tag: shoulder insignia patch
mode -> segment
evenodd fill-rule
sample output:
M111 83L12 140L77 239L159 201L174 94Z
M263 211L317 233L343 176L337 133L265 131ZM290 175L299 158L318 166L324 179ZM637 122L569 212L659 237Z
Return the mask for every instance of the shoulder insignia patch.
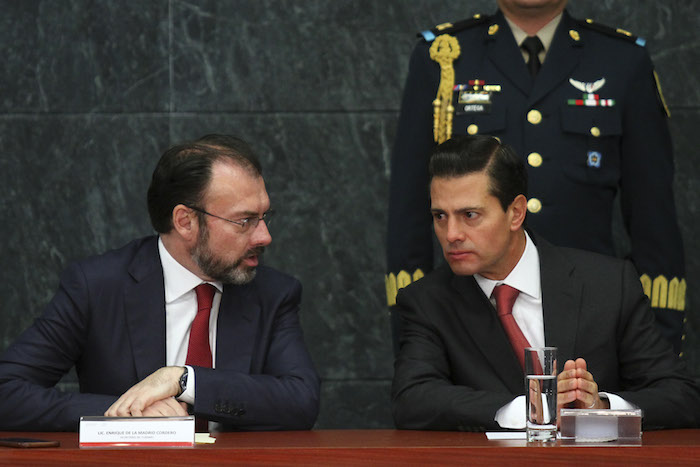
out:
M640 37L635 35L630 32L620 28L614 28L595 22L591 19L587 19L583 20L576 20L582 26L613 37L621 38L634 43L639 46L644 47L646 43L646 40Z
M445 34L452 34L485 22L491 18L491 15L475 14L473 17L453 23L443 23L434 27L434 28L417 33L417 37L422 37L427 42L432 42L438 35Z

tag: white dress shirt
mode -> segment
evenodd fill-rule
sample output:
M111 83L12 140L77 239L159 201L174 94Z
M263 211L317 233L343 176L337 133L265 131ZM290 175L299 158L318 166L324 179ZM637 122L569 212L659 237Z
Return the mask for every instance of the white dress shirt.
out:
M500 281L490 280L475 273L474 277L476 282L495 306L495 300L492 296L493 289L498 285L505 284L518 289L520 292L513 306L512 314L521 331L532 347L545 347L542 299L540 277L540 262L536 246L526 231L526 244L525 249L519 261L507 277ZM517 397L512 401L499 409L496 414L495 420L502 428L519 429L524 429L526 424L526 400L524 395ZM608 398L611 409L630 409L636 407L615 394L601 392L600 395Z
M160 237L158 245L164 278L166 318L166 366L185 366L191 326L196 315L198 307L196 293L194 288L204 282L198 277L175 260L166 249ZM222 282L208 282L216 288L211 311L209 325L209 339L212 355L212 367L215 367L216 343L216 330L220 300L223 289ZM188 377L186 390L178 399L189 404L194 404L195 386L195 371L187 365Z

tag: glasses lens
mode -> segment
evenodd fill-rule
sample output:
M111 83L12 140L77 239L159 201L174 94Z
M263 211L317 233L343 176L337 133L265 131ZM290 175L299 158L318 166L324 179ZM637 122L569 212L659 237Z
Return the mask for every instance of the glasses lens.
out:
M274 213L273 211L269 211L265 213L264 213L262 217L262 218L265 222L267 227L269 227L270 223Z

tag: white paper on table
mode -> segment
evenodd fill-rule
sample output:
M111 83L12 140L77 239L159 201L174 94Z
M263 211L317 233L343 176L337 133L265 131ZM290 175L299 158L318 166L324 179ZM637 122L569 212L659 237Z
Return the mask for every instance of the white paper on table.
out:
M486 432L487 440L500 440L521 439L526 439L526 432L522 431L513 431L509 432Z

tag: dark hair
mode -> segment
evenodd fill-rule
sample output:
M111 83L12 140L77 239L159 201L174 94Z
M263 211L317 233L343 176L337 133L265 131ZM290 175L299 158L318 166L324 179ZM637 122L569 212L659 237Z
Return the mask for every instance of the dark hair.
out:
M522 159L518 157L510 146L501 143L495 137L484 135L476 135L472 136L460 135L452 138L439 145L432 151L429 162L429 177L431 182L434 177L456 177L478 172L485 171L489 177L489 192L498 199L505 212L515 198L520 194L527 195L527 173Z
M160 233L170 232L172 228L172 214L174 207L180 204L188 206L198 206L203 198L211 178L211 169L215 161L230 161L244 169L253 176L262 176L261 165L249 145L244 141L233 136L211 134L203 137L196 141L179 144L170 148L163 153L153 173L147 196L148 211L153 228Z

